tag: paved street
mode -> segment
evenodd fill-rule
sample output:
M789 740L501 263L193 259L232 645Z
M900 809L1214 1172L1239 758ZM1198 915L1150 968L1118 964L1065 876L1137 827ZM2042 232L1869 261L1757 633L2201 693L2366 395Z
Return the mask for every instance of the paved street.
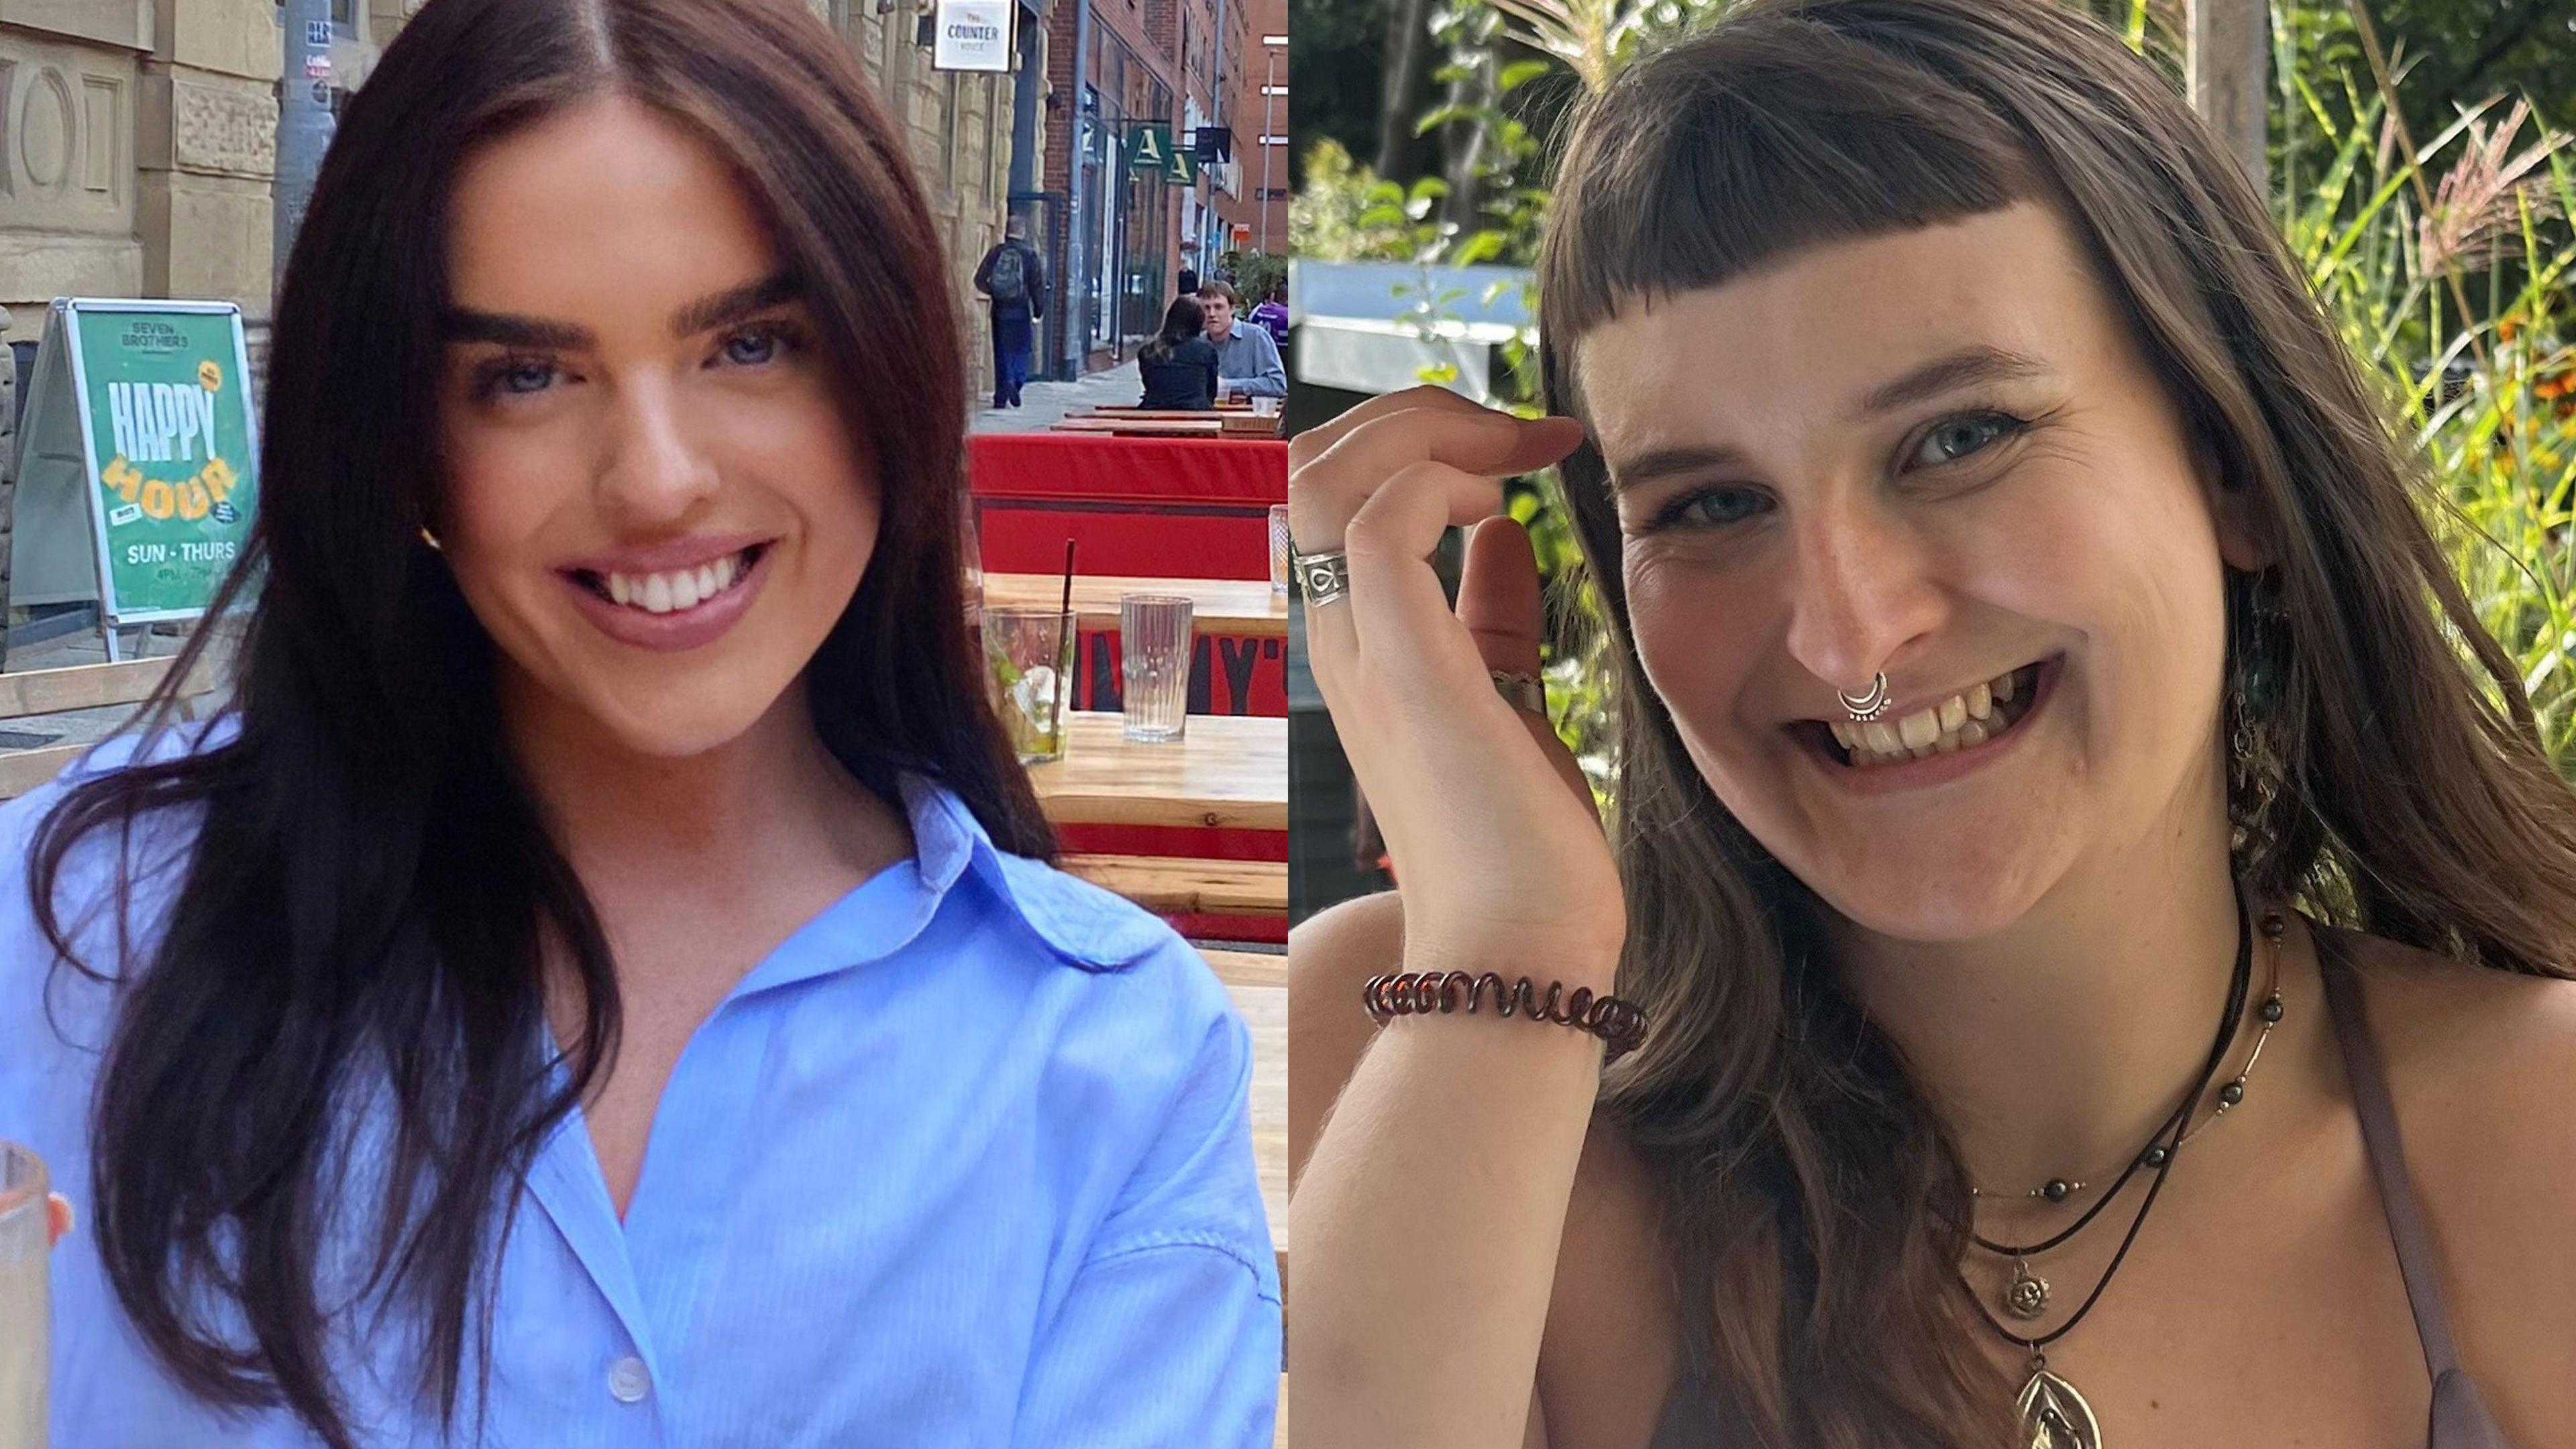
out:
M1069 383L1031 381L1023 387L1023 407L1001 410L980 407L971 420L971 431L980 433L1036 432L1078 408L1136 404L1143 393L1136 366L1132 361ZM989 401L989 373L977 385L985 389L974 400Z

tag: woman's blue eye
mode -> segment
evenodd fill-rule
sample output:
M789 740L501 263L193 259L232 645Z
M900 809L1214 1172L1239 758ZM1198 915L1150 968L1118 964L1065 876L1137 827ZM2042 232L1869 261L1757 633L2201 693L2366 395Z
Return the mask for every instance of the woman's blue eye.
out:
M1981 450L1995 439L2017 430L2020 425L2018 420L1996 413L1968 414L1943 421L1926 434L1913 460L1921 466L1938 466Z
M557 370L551 362L527 362L508 366L499 374L497 381L499 390L515 395L526 395L541 391L554 380Z
M1757 512L1764 501L1761 495L1753 490L1731 487L1700 490L1675 501L1658 520L1658 524L1685 523L1723 526L1736 522Z
M739 365L755 366L769 361L775 356L781 341L775 332L763 330L740 333L728 339L723 346L728 360Z

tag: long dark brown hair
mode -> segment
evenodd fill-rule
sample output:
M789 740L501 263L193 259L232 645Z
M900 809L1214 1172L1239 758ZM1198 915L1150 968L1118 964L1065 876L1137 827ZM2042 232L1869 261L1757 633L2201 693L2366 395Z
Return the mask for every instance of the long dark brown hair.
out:
M421 1390L453 1421L473 1326L488 1323L488 1277L535 1149L607 1069L619 1036L620 1003L603 930L502 740L491 642L418 532L441 498L436 410L453 178L474 150L604 92L628 96L701 137L727 158L819 324L849 435L874 461L883 500L881 532L861 585L806 671L814 723L836 760L889 801L907 771L953 789L1003 850L1052 859L1051 833L982 693L962 614L959 524L965 377L945 260L901 143L848 51L796 0L432 0L403 29L341 120L276 302L256 528L215 609L249 606L233 701L239 732L208 749L83 780L49 813L30 858L31 891L52 944L73 954L53 895L74 845L174 809L203 818L158 944L140 959L80 965L125 979L94 1105L93 1223L108 1280L145 1343L191 1393L218 1405L283 1405L337 1449L355 1438L326 1350L317 1251L344 1213L373 1229L365 1282L427 1330ZM389 1111L380 1201L337 1203L329 1144L361 1096ZM540 945L559 939L583 987L585 1027L564 1086L550 1085Z
M1194 337L1203 335L1205 330L1205 310L1193 295L1176 298L1169 306L1160 330L1139 349L1139 357L1158 364L1169 360L1177 349Z
M1638 62L1580 108L1564 155L1540 271L1544 371L1552 407L1579 412L1571 356L1588 329L1641 299L1720 284L1803 246L1895 233L2036 200L2060 212L2197 440L2222 462L2224 486L2245 494L2274 564L2228 580L2230 676L2262 657L2279 664L2271 793L2235 789L2230 813L2249 829L2234 864L2254 894L2295 900L2317 918L2497 969L2560 977L2576 962L2576 794L2552 771L2515 667L2478 621L2419 510L2420 482L2247 180L2160 77L2102 26L2038 0L1752 0L1710 29ZM1601 458L1587 445L1561 468L1565 496L1610 625L1620 758L1615 830L1631 920L1621 982L1659 1024L1654 1039L1609 1079L1604 1103L1661 1181L1691 1360L1744 1444L1870 1449L2015 1443L2011 1402L1958 1276L1971 1207L1956 1155L1892 1046L1834 989L1816 928L1821 904L1715 799L1642 671L1622 590L1620 533ZM2258 597L2278 601L2283 623L2258 630Z

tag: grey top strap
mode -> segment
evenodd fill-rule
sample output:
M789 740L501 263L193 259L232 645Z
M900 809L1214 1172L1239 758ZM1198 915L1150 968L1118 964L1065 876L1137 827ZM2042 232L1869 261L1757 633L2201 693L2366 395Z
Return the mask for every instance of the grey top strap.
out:
M2321 978L2346 1066L2346 1074L2433 1387L2428 1440L2430 1449L2508 1449L2506 1440L2470 1376L2458 1364L2456 1346L2427 1227L2406 1166L2393 1101L2344 943L2329 931L2311 932L2318 945Z
M2456 1348L2426 1227L2404 1158L2393 1102L2351 967L2342 954L2344 948L2329 931L2311 932L2317 942L2321 977L2346 1068L2346 1075L2430 1375L2436 1379L2457 1365Z

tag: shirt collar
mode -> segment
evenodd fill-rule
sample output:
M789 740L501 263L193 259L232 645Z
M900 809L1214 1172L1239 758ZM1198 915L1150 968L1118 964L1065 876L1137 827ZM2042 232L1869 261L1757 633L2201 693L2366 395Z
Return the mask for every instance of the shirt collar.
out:
M901 790L914 835L916 865L924 885L944 895L970 875L1022 920L1061 960L1090 970L1124 967L1163 945L1171 933L1160 919L1111 892L1065 874L1041 862L1000 851L973 812L953 791L920 775L907 773L901 777Z
M1160 919L1114 894L1031 859L1000 851L966 803L947 787L918 774L903 773L898 784L914 842L914 856L881 870L818 915L738 983L728 999L861 966L894 955L920 936L951 899L971 896L1017 920L1058 960L1085 970L1108 971L1125 967L1166 944L1172 933Z

